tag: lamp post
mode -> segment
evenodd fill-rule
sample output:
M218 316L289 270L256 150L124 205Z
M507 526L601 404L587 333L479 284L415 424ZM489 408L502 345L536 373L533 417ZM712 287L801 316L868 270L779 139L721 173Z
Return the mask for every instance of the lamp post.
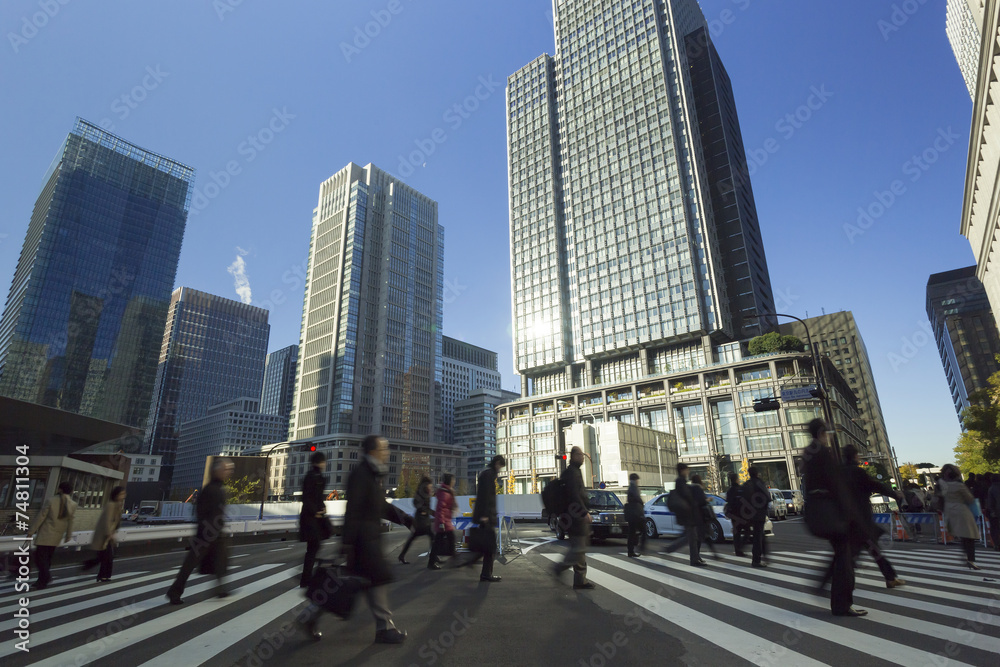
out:
M801 319L792 315L776 313L761 313L756 313L758 319L765 316L784 317L796 320L804 326L811 354L816 370L817 381L819 388L824 417L830 432L831 445L835 456L838 461L842 460L833 417L833 412L828 393L826 383L825 373L817 347L812 342L807 323Z
M265 472L263 482L262 498L261 501L258 521L262 521L263 519L264 504L266 499L267 487L267 482L269 474L268 466L270 454L274 452L278 445L273 445L265 456Z

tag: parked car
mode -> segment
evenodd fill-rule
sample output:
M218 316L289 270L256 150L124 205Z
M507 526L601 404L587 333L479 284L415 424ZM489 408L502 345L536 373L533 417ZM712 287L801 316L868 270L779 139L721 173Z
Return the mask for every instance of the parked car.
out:
M669 492L657 495L644 505L646 537L653 538L663 535L678 535L683 531L683 527L677 523L675 514L668 509L667 502ZM733 534L732 523L723 513L725 498L712 494L705 494L715 515L715 520L707 527L708 537L718 544L731 539ZM769 518L765 523L765 536L773 536L773 525Z
M786 490L788 489L779 491L783 496L785 500L787 512L789 514L799 515L803 511L804 505L804 497L802 492L798 490Z
M870 497L870 501L872 506L872 512L877 514L880 513L899 512L899 508L896 499L889 496L879 495L875 495Z
M768 506L768 517L777 520L783 520L787 519L787 507L785 499L781 492L775 489L769 489L772 499Z
M611 538L626 537L628 523L625 518L624 511L624 506L616 494L612 491L593 489L587 489L590 512L592 517L591 530L591 539L599 541ZM565 528L557 524L556 517L551 517L548 522L550 527L556 534L557 539L566 539Z

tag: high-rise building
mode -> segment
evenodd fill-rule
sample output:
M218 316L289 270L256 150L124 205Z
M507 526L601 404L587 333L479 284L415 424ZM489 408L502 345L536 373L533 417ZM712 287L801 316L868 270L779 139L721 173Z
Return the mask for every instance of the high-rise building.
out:
M979 68L982 29L985 0L948 0L946 10L946 33L971 97L975 98L975 93Z
M478 389L500 390L501 376L497 369L497 353L449 337L442 336L442 368L441 403L443 422L443 441L447 443L456 443L457 403L469 398L471 392Z
M298 345L292 345L268 354L266 358L263 384L260 401L260 410L261 414L282 415L287 419L290 415L294 400L295 378L297 369L298 351Z
M488 463L497 453L496 409L499 405L521 398L518 393L498 389L478 387L472 390L466 399L457 401L454 405L454 443L466 450L466 468L468 476L468 488L472 493L476 488L476 480L479 473L483 471Z
M972 392L989 387L988 378L1000 369L995 357L1000 351L1000 336L984 287L976 276L976 266L963 268L931 275L927 285L927 312L956 410L961 420L961 411L969 405L969 396Z
M181 424L204 416L209 407L235 398L260 395L269 335L268 310L184 287L180 287L172 293L166 328L163 333L155 386L146 432L146 447L149 454L163 454L162 481L171 481Z
M894 469L892 453L867 349L851 311L841 311L805 319L809 337L801 322L782 323L778 330L783 334L794 335L805 343L810 338L821 356L829 357L832 363L840 372L857 398L858 422L866 435L860 448L862 456L880 460L889 471Z
M437 203L370 164L362 167L352 163L321 184L318 205L314 212L300 340L300 357L290 432L294 440L345 435L352 443L369 433L380 433L393 441L440 442L442 431L440 401L443 300L444 229L438 223Z
M191 168L141 148L78 118L43 180L41 193L36 201L0 325L0 394L138 428L145 427L156 374L156 353L162 337L187 218L194 173Z
M201 487L205 471L206 461L209 456L245 456L260 452L263 446L284 441L287 433L287 417L279 415L262 413L257 398L240 397L208 408L204 416L181 424L172 481L173 491L188 493Z
M762 331L756 313L773 313L773 301L731 86L696 0L591 2L583 0L561 0L555 3L555 56L543 55L508 78L507 92L514 346L516 368L522 376L522 394L580 389L600 382L622 381L671 368L709 364L712 345L747 338Z

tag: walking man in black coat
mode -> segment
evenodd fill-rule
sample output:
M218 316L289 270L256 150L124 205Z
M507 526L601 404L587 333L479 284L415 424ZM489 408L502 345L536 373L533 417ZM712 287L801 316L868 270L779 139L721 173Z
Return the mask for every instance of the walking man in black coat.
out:
M189 541L190 549L175 580L166 594L171 604L178 605L183 603L181 597L187 580L195 567L200 565L203 573L213 573L217 578L216 595L221 598L227 597L228 593L224 581L227 565L228 547L227 540L223 533L226 501L224 483L232 474L235 465L227 458L215 458L211 468L211 478L198 495L196 507L197 528L195 536Z
M676 508L675 515L677 522L684 526L684 532L670 543L664 550L663 554L669 554L681 548L685 544L689 545L690 565L697 567L703 567L708 564L700 557L700 539L704 518L700 510L696 507L695 502L688 484L688 466L682 462L677 465L678 476L675 482L675 489L670 492L670 497L677 493L677 498L668 501L672 507Z
M644 523L644 505L638 484L640 478L637 473L631 473L629 477L630 481L627 493L627 500L625 506L625 517L628 522L628 557L635 558L641 557L640 551L645 542Z
M726 495L726 504L724 508L724 513L730 520L732 524L733 538L735 555L739 557L745 557L746 555L743 550L746 537L747 524L740 514L742 494L737 473L729 473L729 488Z
M482 545L485 549L479 553L483 560L480 580L487 582L501 582L501 577L493 574L497 540L496 534L497 514L496 491L496 481L501 470L507 465L503 456L497 454L491 461L490 466L479 475L477 486L477 494L473 508L479 527L483 532Z
M760 568L767 566L764 561L765 549L764 530L768 514L768 506L772 499L771 493L765 483L759 477L759 471L754 465L748 468L749 478L743 485L741 493L741 515L747 524L751 546L752 566Z
M420 480L413 498L414 513L412 531L403 548L398 558L399 562L405 565L410 563L404 558L415 538L425 535L430 536L430 546L433 551L434 535L431 529L431 520L430 499L432 495L432 480L424 475Z
M312 577L315 560L322 541L330 537L332 532L327 518L324 498L326 458L322 452L317 451L312 454L310 460L312 467L303 479L302 492L302 506L299 519L300 523L299 541L307 544L300 583L300 587L307 588Z
M581 447L573 446L570 456L570 463L562 474L562 479L566 495L567 513L559 520L567 520L569 524L568 532L570 545L563 562L553 566L556 577L571 566L574 571L574 589L594 589L594 584L586 580L587 569L586 554L590 536L590 526L592 518L589 512L589 502L581 470L585 458Z

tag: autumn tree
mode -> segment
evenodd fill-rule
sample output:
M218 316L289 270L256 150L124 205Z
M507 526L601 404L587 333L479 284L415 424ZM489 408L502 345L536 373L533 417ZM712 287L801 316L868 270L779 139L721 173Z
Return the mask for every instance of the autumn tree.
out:
M1000 465L1000 371L990 376L987 387L973 392L969 397L970 405L962 411L962 421L966 431L961 434L954 450L957 461L963 473L976 472L985 472Z
M917 467L911 463L907 463L899 466L899 471L901 479L900 482L909 482L918 478Z
M244 476L237 478L230 478L224 482L227 498L227 502L231 504L242 504L261 501L262 485L260 479L251 480L250 476Z

